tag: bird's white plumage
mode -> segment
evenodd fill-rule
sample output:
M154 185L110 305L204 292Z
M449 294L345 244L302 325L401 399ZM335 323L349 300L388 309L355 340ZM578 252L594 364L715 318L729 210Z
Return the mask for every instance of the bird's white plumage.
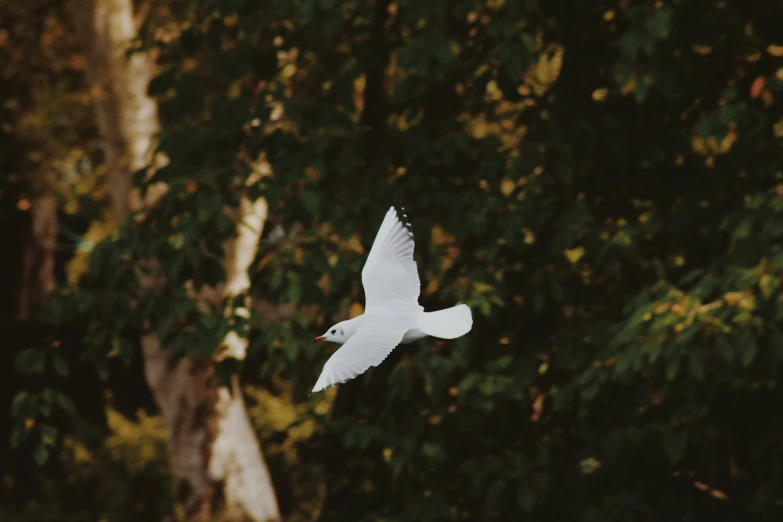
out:
M322 390L334 384L346 382L365 372L372 366L377 366L402 342L409 342L430 335L446 339L452 339L462 336L472 328L472 317L470 309L464 304L447 309L428 313L419 305L420 281L416 263L413 258L414 246L413 234L402 209L392 206L388 211L377 234L362 272L362 281L365 292L365 313L361 316L336 324L316 340L344 343L327 361L314 387L313 392Z
M397 210L393 205L387 213L376 237L362 272L362 281L365 292L366 313L396 310L408 312L424 311L418 303L420 292L420 281L415 260L413 259L414 243L412 232L406 227L405 215L399 215Z
M364 321L362 327L328 359L312 391L316 392L335 384L345 382L363 373L372 366L378 366L401 341L409 326L405 321L398 317L385 317L384 320L378 320Z

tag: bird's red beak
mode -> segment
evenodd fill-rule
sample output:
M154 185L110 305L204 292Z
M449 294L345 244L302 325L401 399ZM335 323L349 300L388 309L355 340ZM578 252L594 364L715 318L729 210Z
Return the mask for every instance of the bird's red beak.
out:
M322 342L326 340L326 338L322 336L317 336L313 341L313 343Z

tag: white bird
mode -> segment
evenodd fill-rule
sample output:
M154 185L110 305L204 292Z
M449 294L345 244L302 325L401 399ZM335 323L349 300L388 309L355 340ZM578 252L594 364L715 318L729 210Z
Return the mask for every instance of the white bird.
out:
M327 361L312 391L318 392L334 384L346 382L365 372L370 366L378 366L398 344L405 344L427 336L445 339L455 339L468 333L472 327L472 316L470 308L464 304L434 312L425 312L418 302L420 294L420 283L416 263L413 258L414 242L411 226L402 208L393 205L388 211L381 225L362 271L362 283L364 288L366 305L364 314L336 324L328 329L323 335L315 338L313 342L331 341L342 345Z

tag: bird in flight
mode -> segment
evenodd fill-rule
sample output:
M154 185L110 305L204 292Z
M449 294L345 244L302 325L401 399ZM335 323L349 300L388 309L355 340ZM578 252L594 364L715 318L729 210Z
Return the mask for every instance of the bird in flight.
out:
M429 336L445 339L455 339L468 333L472 327L472 316L470 308L464 304L433 312L427 312L419 305L420 283L416 263L413 258L414 242L411 226L402 207L392 204L381 225L362 271L362 282L365 293L366 309L362 315L333 325L322 335L315 338L313 342L331 341L342 345L326 362L312 392L318 392L332 385L348 381L363 373L371 366L378 366L392 351L397 345L411 342Z

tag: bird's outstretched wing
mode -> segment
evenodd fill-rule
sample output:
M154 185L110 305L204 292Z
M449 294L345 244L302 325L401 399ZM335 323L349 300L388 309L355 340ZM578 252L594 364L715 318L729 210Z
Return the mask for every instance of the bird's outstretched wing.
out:
M424 311L418 303L420 292L420 281L413 255L414 247L413 233L402 208L394 204L386 214L373 244L362 272L362 279L366 301L365 311Z
M354 378L363 373L372 366L378 366L392 351L401 341L405 333L408 329L402 320L391 317L383 317L376 320L366 320L358 331L328 359L312 391L317 392L337 383L343 383Z

